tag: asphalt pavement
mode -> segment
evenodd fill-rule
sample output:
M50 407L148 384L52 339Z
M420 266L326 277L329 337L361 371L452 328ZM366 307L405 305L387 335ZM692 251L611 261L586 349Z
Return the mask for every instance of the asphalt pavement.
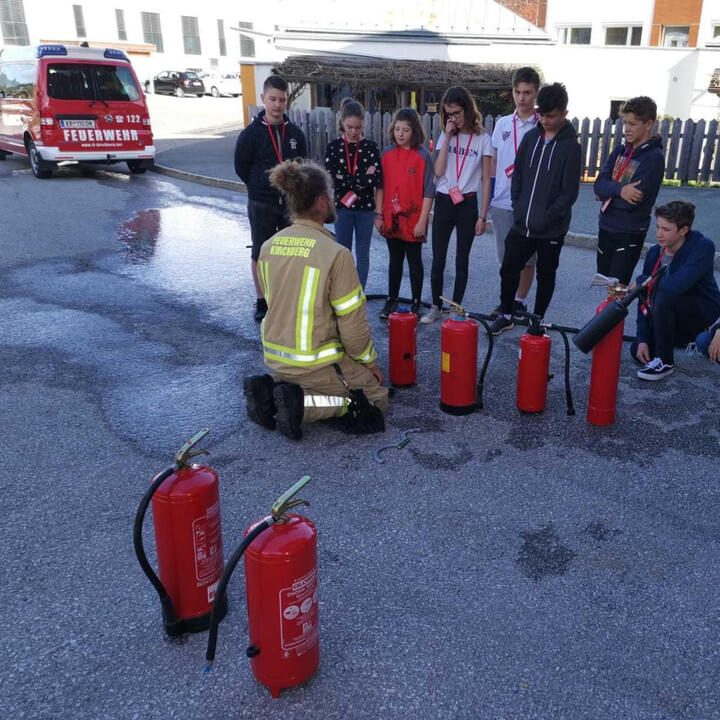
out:
M323 424L308 426L299 444L252 424L246 417L241 378L264 370L258 327L253 321L245 194L149 173L142 176L93 168L64 168L51 180L34 180L24 159L0 162L3 220L0 247L0 421L3 430L3 542L1 546L0 717L9 719L138 720L251 718L541 720L719 720L720 532L718 366L679 350L675 375L660 383L639 382L625 346L619 384L617 422L606 429L585 423L590 359L570 345L570 379L577 415L566 413L563 340L554 334L547 409L540 415L521 415L514 406L519 328L496 339L485 383L483 409L461 418L439 411L440 324L418 327L418 382L393 396L383 436L348 437ZM220 477L224 549L227 560L249 524L264 515L281 492L306 473L314 479L303 494L313 505L304 511L318 527L321 667L310 681L273 699L253 678L245 653L248 640L242 565L232 580L213 673L203 673L206 633L169 640L163 635L159 600L133 557L133 515L153 475L169 464L180 445L204 425L213 430L204 444ZM563 249L549 320L578 327L591 317L603 294L587 287L594 270L594 253L573 245ZM466 307L485 312L496 304L499 286L494 238L486 234L473 244ZM384 294L388 252L381 238L373 239L368 293ZM387 371L387 328L373 299L367 309L383 370ZM417 427L406 447L386 452L380 465L372 451ZM144 540L154 562L152 521L147 519ZM430 247L423 247L425 269L430 267ZM489 350L481 330L480 359ZM446 280L452 291L452 252Z

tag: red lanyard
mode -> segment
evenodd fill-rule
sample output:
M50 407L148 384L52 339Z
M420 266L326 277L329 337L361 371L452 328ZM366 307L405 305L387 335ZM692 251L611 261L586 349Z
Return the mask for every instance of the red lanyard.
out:
M615 182L619 182L630 163L634 152L634 147L631 146L629 154L626 149L625 155L625 159L615 175L614 180Z
M359 147L360 143L358 141L354 156L353 163L351 167L350 159L349 146L347 139L344 135L343 137L345 148L347 167L349 173L352 177L356 174L358 165Z
M514 145L515 155L517 155L518 147L517 138L516 121L518 117L516 111L513 116L513 127ZM537 113L533 112L533 124L537 124Z
M469 150L473 139L473 135L472 132L469 136L469 138L463 159L461 165L459 162L459 133L456 137L456 180L458 187L460 184L460 179L465 163L467 159Z
M662 249L656 262L651 272L651 276L655 274L659 267L662 261L665 251L666 250ZM653 286L655 283L655 278L648 283L646 296L648 301L646 304L649 305L652 293Z
M270 124L267 125L268 130L273 147L275 153L279 163L283 163L283 156L282 154L285 138L286 127L284 123L282 123L282 129L281 133L282 137L280 146L278 148L278 143L272 130Z

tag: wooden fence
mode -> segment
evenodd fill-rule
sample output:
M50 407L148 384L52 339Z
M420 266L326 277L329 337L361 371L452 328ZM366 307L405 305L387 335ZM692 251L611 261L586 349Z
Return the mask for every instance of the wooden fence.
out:
M678 180L683 184L690 182L720 182L720 161L718 121L664 119L655 125L655 134L661 135L666 161L665 179ZM574 118L571 122L578 132L583 155L582 180L593 180L614 147L623 140L623 120ZM338 135L338 114L326 109L316 109L312 111L290 110L291 120L301 127L308 141L310 157L322 163L326 144ZM387 138L391 117L390 113L366 113L365 134L376 142L380 148L388 144ZM425 114L421 118L429 140L437 141L441 131L439 114ZM491 133L495 119L491 116L485 116L485 129Z

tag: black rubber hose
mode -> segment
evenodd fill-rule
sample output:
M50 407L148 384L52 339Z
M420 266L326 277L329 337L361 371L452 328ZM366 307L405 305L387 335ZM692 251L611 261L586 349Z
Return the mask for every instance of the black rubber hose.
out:
M171 599L148 560L144 548L142 537L142 528L147 508L155 492L165 479L176 471L176 467L173 465L156 475L141 502L136 514L134 526L134 547L137 558L141 567L159 595L162 606L163 614L166 626L174 625L177 621Z
M488 347L483 365L478 379L477 390L477 404L479 409L483 408L483 402L484 382L486 374L492 354L494 346L494 337L490 331L489 325L485 319L476 313L467 313L470 317L481 323L485 330L488 338Z
M495 316L483 313L468 312L469 316L477 320L481 320L491 321L495 320ZM580 332L581 328L553 324L553 328L572 334ZM386 300L388 296L380 294L369 294L365 296L367 300ZM626 342L632 342L636 340L636 336L624 335L622 339ZM528 322L524 320L514 320L515 325L527 326ZM398 298L398 302L410 304L413 300L406 298ZM421 302L422 307L430 308L430 303L425 302Z
M567 416L574 416L576 413L573 403L570 382L570 348L567 335L564 329L561 329L552 325L550 329L553 329L560 333L564 341L565 353L565 369L564 373L565 377L565 386L567 410Z
M247 534L226 565L224 571L217 588L210 621L208 643L207 647L205 672L210 672L213 666L216 650L219 623L221 618L221 600L224 596L230 579L235 568L248 546L263 532L274 524L275 520L270 516L260 522Z

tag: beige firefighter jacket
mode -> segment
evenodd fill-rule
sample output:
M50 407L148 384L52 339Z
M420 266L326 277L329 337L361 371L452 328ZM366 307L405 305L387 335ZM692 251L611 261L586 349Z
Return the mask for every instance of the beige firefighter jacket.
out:
M297 220L294 224L276 234L262 245L258 261L258 271L269 308L261 326L265 363L271 369L298 376L312 369L338 362L345 354L361 364L372 365L377 357L366 314L366 299L350 252L334 240L333 234L317 223L307 220Z

